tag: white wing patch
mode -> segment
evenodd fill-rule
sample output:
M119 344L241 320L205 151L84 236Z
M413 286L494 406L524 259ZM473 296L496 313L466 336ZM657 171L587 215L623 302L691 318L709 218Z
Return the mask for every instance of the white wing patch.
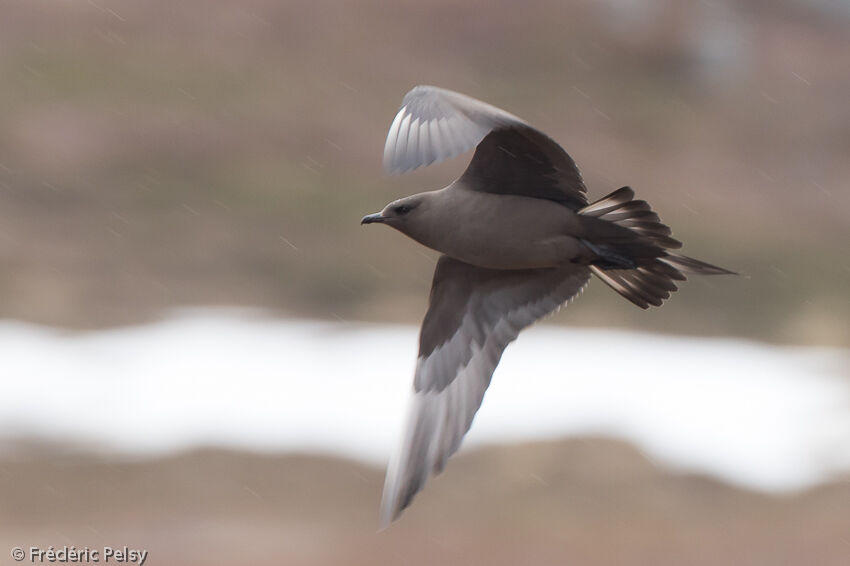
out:
M421 86L413 89L405 96L404 103L390 126L384 149L384 166L388 173L402 173L461 154L475 147L493 128L512 123L524 123L519 118L490 105L458 93L435 87Z

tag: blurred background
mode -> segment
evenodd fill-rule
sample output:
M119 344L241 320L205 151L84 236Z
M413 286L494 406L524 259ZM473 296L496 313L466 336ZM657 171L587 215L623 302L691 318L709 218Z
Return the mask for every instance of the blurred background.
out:
M843 0L670 0L397 2L32 0L5 2L0 25L0 379L0 542L4 547L129 545L149 549L148 564L238 564L273 559L284 564L564 564L847 564L850 546L850 2ZM693 279L662 308L642 312L596 281L579 300L508 350L469 443L396 525L376 534L383 466L400 426L436 254L388 230L360 227L359 219L397 197L445 185L465 168L468 155L403 177L387 177L380 170L384 136L404 94L415 84L433 84L467 93L521 116L559 141L581 167L592 200L626 184L651 203L692 256L747 274L747 278ZM655 358L671 356L667 382L632 373L601 346L613 342ZM568 400L591 383L605 383L588 404ZM510 408L525 383L535 392L521 411ZM596 349L600 356L566 368L566 358Z

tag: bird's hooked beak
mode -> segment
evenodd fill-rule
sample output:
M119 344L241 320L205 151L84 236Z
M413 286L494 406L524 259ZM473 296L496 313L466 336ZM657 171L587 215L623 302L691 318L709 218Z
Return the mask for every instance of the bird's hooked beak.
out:
M365 224L378 223L384 223L387 219L380 213L373 213L375 214L370 214L363 217L361 221L361 225Z

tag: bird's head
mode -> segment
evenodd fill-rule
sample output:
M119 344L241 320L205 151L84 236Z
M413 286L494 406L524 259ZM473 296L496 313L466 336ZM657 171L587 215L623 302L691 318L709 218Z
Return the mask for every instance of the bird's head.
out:
M425 215L424 213L427 208L427 194L418 194L393 201L386 206L381 212L368 215L362 218L361 224L381 223L386 224L404 233L409 234L416 231L416 225L422 221Z

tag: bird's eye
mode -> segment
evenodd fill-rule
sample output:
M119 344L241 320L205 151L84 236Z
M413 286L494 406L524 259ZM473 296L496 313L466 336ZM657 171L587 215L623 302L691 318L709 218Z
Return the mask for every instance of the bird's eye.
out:
M395 210L396 214L400 215L404 215L410 212L411 208L410 206L406 205L400 205L395 208Z

